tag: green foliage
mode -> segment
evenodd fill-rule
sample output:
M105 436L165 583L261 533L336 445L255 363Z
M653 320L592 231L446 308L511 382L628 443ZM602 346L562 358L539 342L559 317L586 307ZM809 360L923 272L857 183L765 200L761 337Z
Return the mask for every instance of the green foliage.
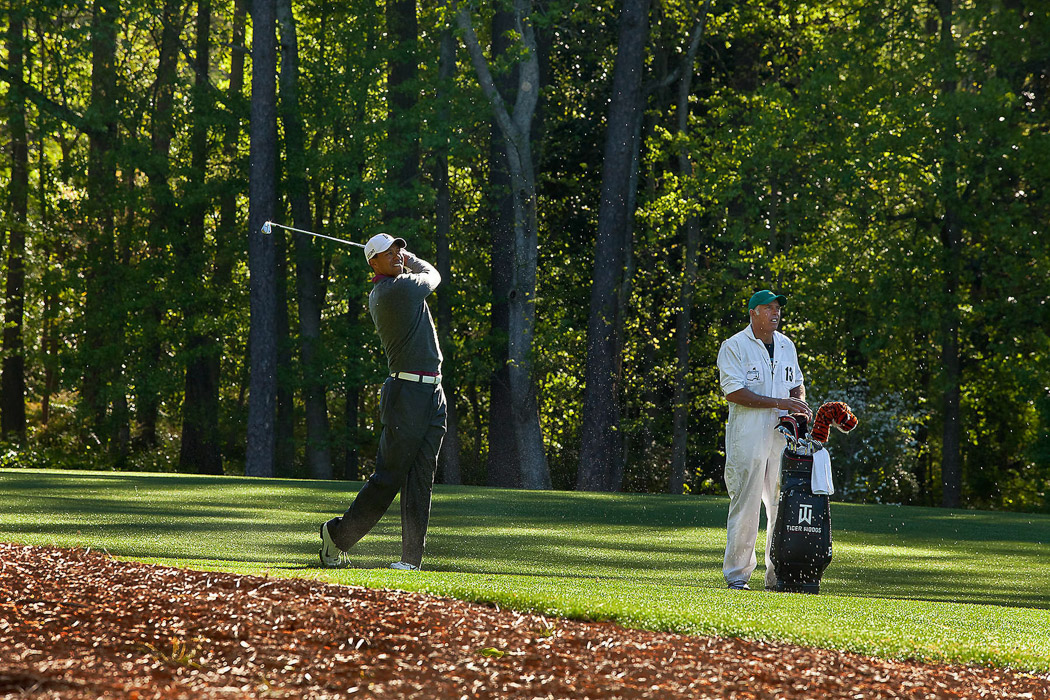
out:
M963 497L971 508L1049 510L1050 260L1049 87L1045 73L1050 14L1044 3L955 1L949 47L934 4L829 0L797 6L767 1L712 3L695 65L681 66L703 2L673 0L653 6L645 80L647 96L623 322L621 425L626 490L664 491L669 477L686 220L696 216L702 230L689 336L688 492L722 494L724 407L714 365L719 343L746 324L743 302L756 288L773 287L790 296L784 330L797 342L813 402L842 398L856 407L862 427L833 444L844 498L931 506L940 502L945 393L951 382L943 358L945 324L958 317ZM167 155L153 153L161 19L152 6L126 1L115 14L117 88L106 105L92 89L91 17L81 8L43 1L29 9L26 80L41 99L27 103L31 169L25 328L30 440L14 448L20 464L169 471L177 464L187 365L204 352L191 339L208 337L221 354L217 422L227 474L244 470L250 280L246 264L249 86L230 91L238 55L235 3L214 2L208 84L199 88L192 67L194 12L179 12L183 50L173 84L172 143ZM335 5L306 0L294 3L300 54L300 110L307 151L305 168L315 229L359 240L390 227L425 257L434 255L434 154L448 151L452 215L452 274L439 291L452 299L452 343L444 369L460 418L463 477L467 483L485 483L494 335L491 331L491 113L461 46L445 104L438 100L437 41L448 20L440 4L420 4L413 123L421 147L420 177L404 186L391 182L396 161L387 91L388 65L400 52L388 40L385 5L357 0ZM555 487L571 488L577 477L590 294L606 117L618 32L618 5L560 0L543 4L534 16L543 62L540 109L534 134L540 238L535 363L549 465ZM326 385L335 473L357 452L357 478L370 470L377 429L375 390L385 371L382 353L364 306L369 274L357 250L323 243L324 309L317 367L300 364L293 261L284 264L291 356L280 376L294 397L293 474L306 472L302 390L308 373ZM109 158L117 180L103 193L89 175L93 128L104 113L116 115ZM677 79L693 74L686 133L678 133ZM207 157L202 175L192 160L195 123L204 124ZM480 4L475 22L483 43L490 41L492 4ZM959 220L959 246L946 247L942 224L949 209ZM189 230L189 212L199 203L205 210L204 231ZM10 158L0 158L0 187L10 181ZM512 51L496 70L511 70ZM680 171L682 152L693 170ZM276 217L289 218L283 199Z
M870 388L863 384L824 388L816 380L810 390L820 401L844 401L856 415L865 417L852 432L844 434L833 431L827 447L833 458L833 470L836 481L836 498L853 502L896 504L925 502L928 489L928 475L917 473L915 467L923 463L922 447L914 436L925 417L921 415L909 415L908 403L899 395L874 395Z

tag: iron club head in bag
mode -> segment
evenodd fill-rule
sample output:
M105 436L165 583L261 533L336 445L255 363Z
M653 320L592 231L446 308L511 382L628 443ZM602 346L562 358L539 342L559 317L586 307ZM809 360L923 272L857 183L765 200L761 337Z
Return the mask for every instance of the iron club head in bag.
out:
M785 435L788 441L791 451L797 453L800 447L798 425L796 419L790 415L785 415L780 418L775 429L779 432Z

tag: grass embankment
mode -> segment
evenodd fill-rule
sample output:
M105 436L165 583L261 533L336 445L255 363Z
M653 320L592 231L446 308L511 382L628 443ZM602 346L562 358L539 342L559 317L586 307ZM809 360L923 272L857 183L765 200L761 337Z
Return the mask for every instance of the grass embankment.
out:
M332 571L317 567L318 524L346 508L360 484L128 473L0 470L0 539L31 544L102 548L119 557L191 568L314 578L340 583L421 591L548 613L660 630L781 640L890 657L987 664L1050 672L1050 516L884 506L833 504L834 560L823 578L821 596L725 591L721 574L726 498L518 491L467 487L436 487L424 572L396 572L383 567L400 556L400 527L397 502L372 533L354 549L351 568ZM761 587L761 566L751 581Z

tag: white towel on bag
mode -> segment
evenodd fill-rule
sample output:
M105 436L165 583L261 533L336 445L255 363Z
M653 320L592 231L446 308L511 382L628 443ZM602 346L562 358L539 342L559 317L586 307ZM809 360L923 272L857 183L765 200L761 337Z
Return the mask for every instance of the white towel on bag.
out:
M811 475L811 490L814 495L834 495L834 488L832 476L830 453L824 448L813 454L813 465Z

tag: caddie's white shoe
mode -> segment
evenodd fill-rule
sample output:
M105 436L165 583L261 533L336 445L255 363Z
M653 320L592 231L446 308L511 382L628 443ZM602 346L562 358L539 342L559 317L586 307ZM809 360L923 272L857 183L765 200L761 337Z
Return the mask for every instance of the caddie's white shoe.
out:
M419 567L402 561L398 561L390 564L389 568L393 569L402 570L409 570L414 571L419 570Z
M320 529L320 536L322 544L319 553L321 565L327 568L338 568L346 565L346 553L338 548L330 537L328 530L328 523L324 522Z

